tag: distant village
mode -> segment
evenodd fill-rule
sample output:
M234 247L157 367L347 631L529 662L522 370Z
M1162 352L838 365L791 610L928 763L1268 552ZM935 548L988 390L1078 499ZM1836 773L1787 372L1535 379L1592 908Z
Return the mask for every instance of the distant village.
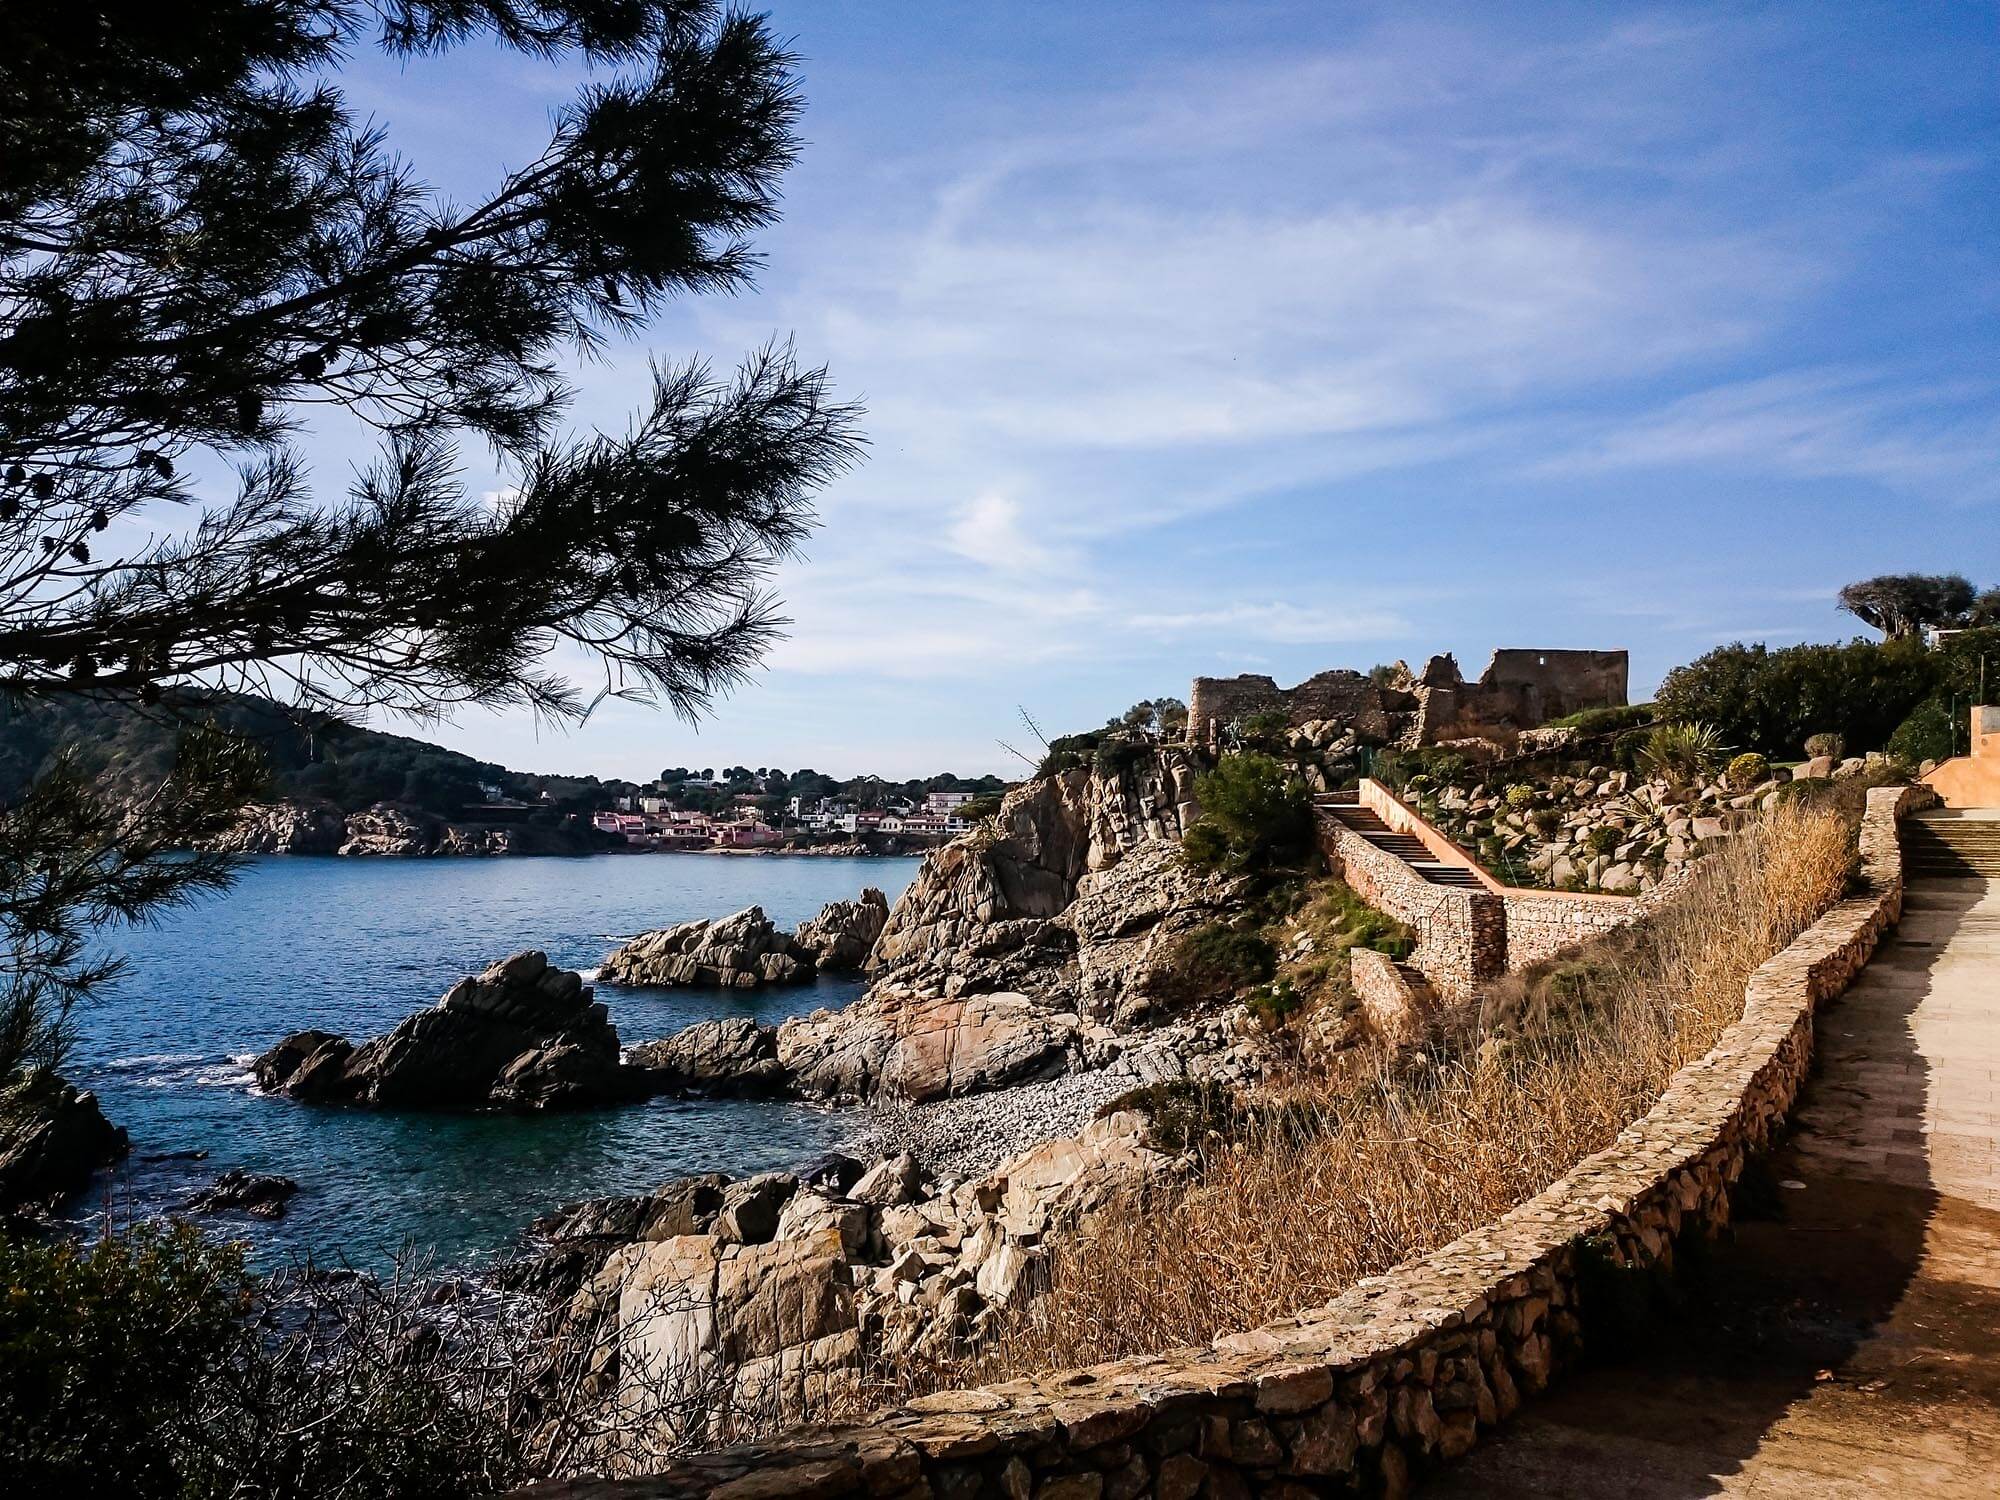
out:
M853 797L791 795L774 811L771 795L731 790L741 783L693 777L614 797L612 807L595 813L591 822L599 832L620 837L630 846L662 850L749 849L859 843L873 849L888 841L900 848L931 847L969 829L993 794L964 790L928 790L920 798L892 796L866 807Z

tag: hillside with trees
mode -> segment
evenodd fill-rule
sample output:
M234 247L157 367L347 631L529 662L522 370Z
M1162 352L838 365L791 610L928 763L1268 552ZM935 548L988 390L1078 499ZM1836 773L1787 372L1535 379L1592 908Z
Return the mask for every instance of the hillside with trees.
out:
M764 812L781 813L793 798L844 800L862 811L921 801L930 792L958 791L996 797L1007 785L997 776L963 777L951 772L897 781L867 774L841 779L807 768L791 771L775 767L667 768L652 782L514 770L413 737L385 732L335 717L292 709L249 695L183 691L150 708L87 698L24 702L0 697L0 805L16 800L68 752L111 798L128 803L144 796L168 779L183 732L196 723L213 723L258 748L267 766L260 800L329 806L346 815L386 801L444 820L463 818L469 808L498 801L530 804L534 820L555 824L651 793L687 810L721 812L750 795Z

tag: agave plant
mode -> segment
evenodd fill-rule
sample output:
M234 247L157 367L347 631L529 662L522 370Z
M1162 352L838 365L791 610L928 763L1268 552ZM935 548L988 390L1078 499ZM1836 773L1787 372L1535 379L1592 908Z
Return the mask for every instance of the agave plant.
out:
M1641 761L1651 772L1671 779L1684 780L1710 774L1720 758L1723 746L1720 734L1713 726L1701 723L1670 723L1659 726L1652 731L1641 754Z

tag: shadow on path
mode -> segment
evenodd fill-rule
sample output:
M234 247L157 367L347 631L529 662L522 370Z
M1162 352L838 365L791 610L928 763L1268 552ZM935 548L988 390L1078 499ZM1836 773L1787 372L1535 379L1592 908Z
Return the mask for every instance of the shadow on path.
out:
M1648 1497L1655 1500L1710 1496L2000 1496L2000 1178L1994 1146L2000 1073L2000 882L1935 881L1910 886L1903 923L1846 995L1822 1011L1817 1024L1817 1073L1796 1113L1793 1135L1745 1190L1734 1232L1683 1281L1679 1311L1645 1326L1614 1359L1580 1369L1490 1443L1418 1488L1421 1496Z

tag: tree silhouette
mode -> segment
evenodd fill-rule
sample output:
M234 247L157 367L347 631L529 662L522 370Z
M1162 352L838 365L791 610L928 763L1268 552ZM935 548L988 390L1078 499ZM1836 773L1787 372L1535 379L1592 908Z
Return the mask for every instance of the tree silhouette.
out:
M228 0L128 8L13 0L0 59L0 690L23 700L81 693L157 704L177 684L254 691L313 708L436 715L462 704L517 705L572 720L607 692L661 702L688 716L745 675L782 624L767 585L813 524L809 497L855 458L854 411L831 400L825 376L774 342L723 377L698 360L657 368L642 409L623 435L566 432L566 362L638 331L677 294L741 288L756 264L746 236L775 218L779 178L798 150L795 64L760 20L696 0ZM0 932L13 948L16 1022L0 1025L0 1071L50 1051L51 1018L106 975L82 956L82 933L97 921L139 915L227 880L224 861L165 854L225 821L254 786L254 764L233 748L196 734L177 768L174 796L138 811L102 807L81 775L62 772L0 815ZM540 60L587 64L591 79L556 116L546 149L465 206L443 200L350 109L332 78L342 56L371 44L413 61L481 36ZM310 411L329 408L379 435L380 457L338 497L316 492L295 440ZM467 493L457 449L466 440L490 447L510 481L498 499ZM594 661L602 680L579 687L552 660Z
M1948 627L1963 625L1976 603L1974 587L1961 575L1884 575L1849 584L1840 590L1838 601L1840 608L1864 620L1892 639L1910 636L1927 626Z

